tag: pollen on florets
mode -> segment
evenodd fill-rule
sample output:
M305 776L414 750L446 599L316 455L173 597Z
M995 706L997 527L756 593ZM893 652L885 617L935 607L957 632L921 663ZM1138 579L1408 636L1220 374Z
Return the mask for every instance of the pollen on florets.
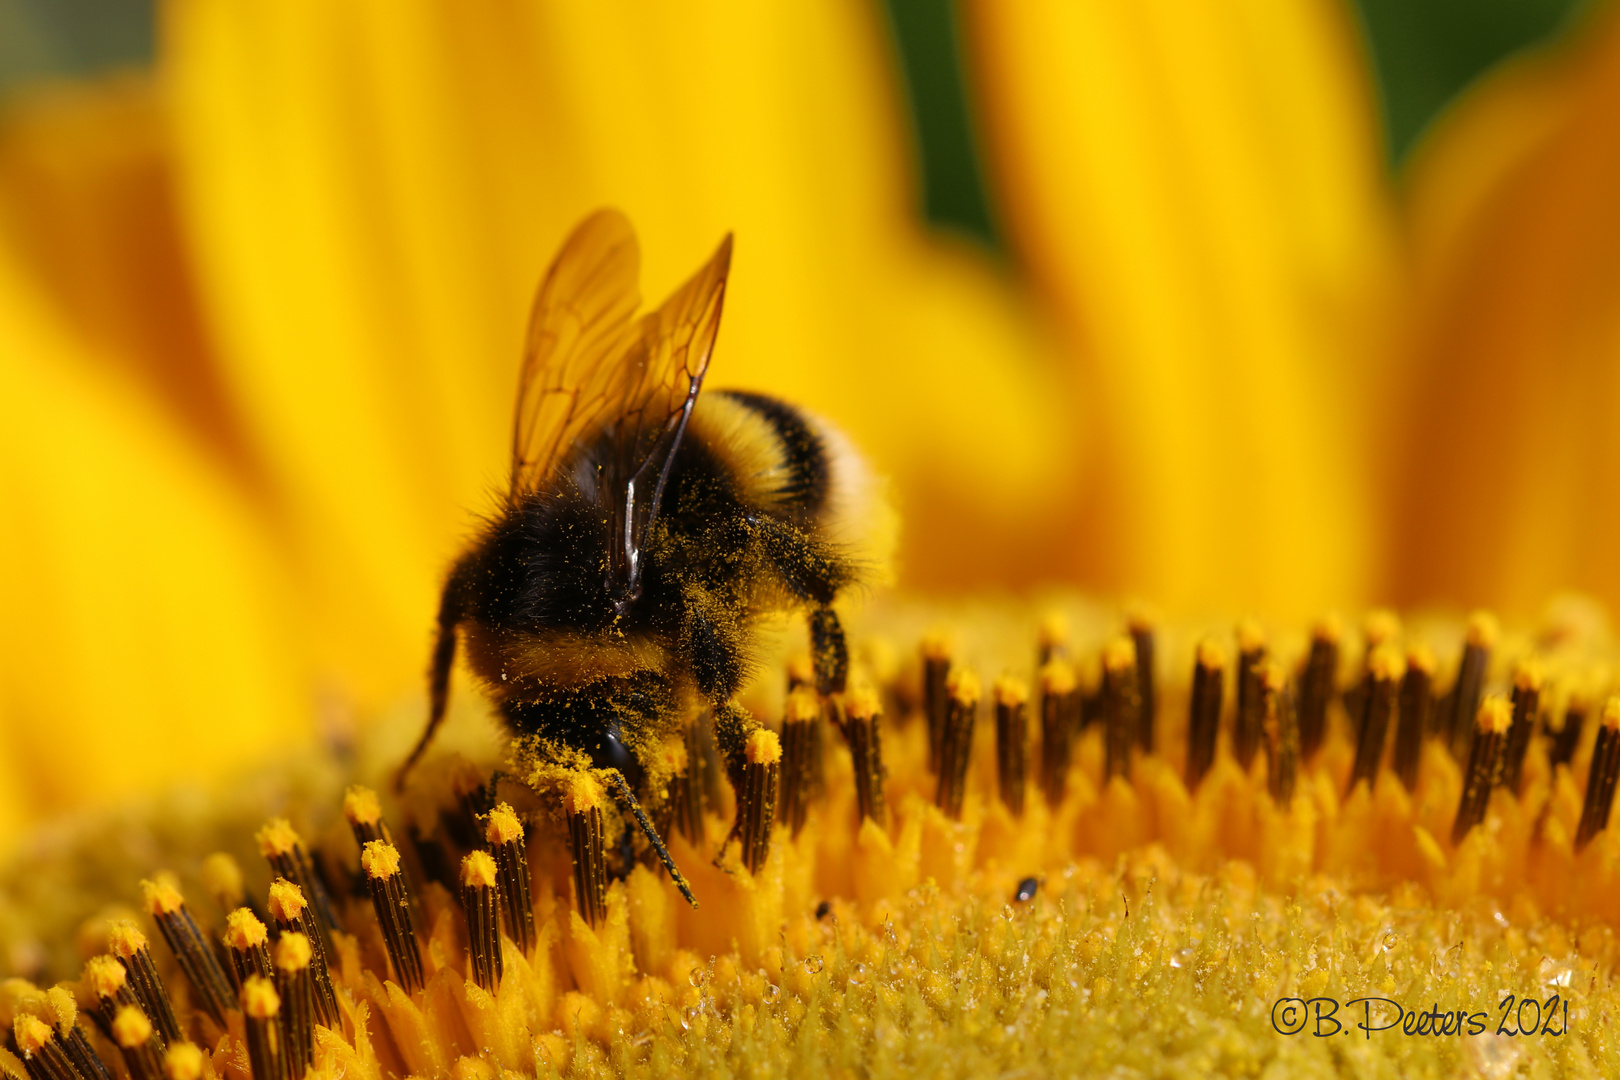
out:
M964 629L946 648L901 644L881 679L857 660L845 692L820 694L809 684L749 706L738 755L708 779L698 715L638 744L659 763L644 774L553 765L541 787L462 768L461 787L482 794L474 815L443 791L388 802L398 840L384 839L383 807L372 788L333 789L325 814L300 804L305 850L348 928L323 963L307 890L196 852L164 860L184 872L213 864L215 880L188 899L171 876L140 884L151 925L113 925L78 985L82 1014L62 988L28 992L6 1017L17 1051L47 1053L85 1032L117 1076L203 1080L222 1060L287 1071L339 1059L364 1079L359 1024L380 1074L486 1080L536 1067L583 1072L616 1060L697 1072L723 1038L728 1069L764 1074L787 1054L877 1074L883 1047L922 1046L1009 1072L1031 1067L1029 1052L1058 1072L1086 1073L1099 1029L1160 1046L1141 1009L1184 1017L1201 1044L1275 1054L1277 1032L1229 1006L1246 995L1354 995L1369 949L1400 995L1575 993L1587 1011L1615 1005L1600 976L1620 955L1594 928L1617 916L1609 813L1620 777L1620 710L1600 649L1513 630L1471 632L1459 621L1364 622L1370 647L1331 620L1316 628L1110 620L1030 633L998 650ZM705 905L692 911L631 821L621 784L639 799ZM182 1037L170 1040L145 1009L142 954L155 957ZM220 940L228 989L225 1025L208 1017L206 956ZM682 825L670 790L688 771L721 794L684 804L697 818ZM1389 1042L1369 1060L1425 1072L1415 1041ZM937 732L927 712L928 661L942 659ZM1448 719L1477 688L1461 758ZM1306 699L1323 717L1315 753L1305 751ZM1149 707L1141 632L1151 632L1156 678ZM335 991L334 1023L324 1022L318 968ZM148 1034L112 1032L119 1015L146 1017ZM1543 1049L1525 1043L1523 1062L1557 1073ZM801 777L798 823L789 815L788 778ZM1253 756L1238 760L1238 735L1252 722ZM225 1058L185 1047L226 1037ZM992 1043L981 1032L1012 1025L1018 1039ZM868 1016L870 1034L825 1025ZM192 919L209 950L195 950L182 923ZM240 898L226 914L209 902L214 895Z

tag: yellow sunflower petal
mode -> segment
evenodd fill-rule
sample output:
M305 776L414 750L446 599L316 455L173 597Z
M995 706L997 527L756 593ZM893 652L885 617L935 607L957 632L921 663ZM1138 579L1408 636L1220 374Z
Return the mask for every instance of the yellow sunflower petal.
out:
M167 121L153 80L130 73L87 81L47 84L11 95L0 120L0 230L26 276L74 331L96 347L94 357L149 388L173 416L242 479L251 481L256 474L214 362L196 302L174 210Z
M1385 373L1379 359L1394 286L1395 257L1362 54L1346 11L1324 0L1198 5L1130 0L1004 4L988 0L968 6L996 183L1014 244L1064 323L1099 425L1084 565L1105 579L1180 606L1242 605L1293 613L1363 594L1373 570L1378 525L1369 487L1379 433L1374 410Z
M698 264L726 229L737 231L737 254L711 380L779 392L832 415L895 476L920 529L951 524L928 515L929 492L951 485L969 493L951 511L954 522L1024 513L993 537L1015 540L1063 454L1039 343L1003 284L970 259L930 249L912 220L903 135L877 14L858 3L701 4L666 10L631 4L219 4L181 0L167 10L165 48L191 227L234 384L290 502L302 551L318 580L324 653L338 668L368 673L372 692L416 680L439 575L502 474L518 354L530 294L561 237L585 213L602 203L622 207L641 232L647 298L661 297Z
M178 781L201 782L267 751L308 738L310 713L290 642L283 575L266 542L264 524L134 380L65 325L12 251L0 245L0 399L8 403L0 434L0 504L6 508L0 540L0 715L6 752L0 756L0 836L9 843L17 825L40 813L111 800Z
M1620 183L1620 152L1612 135L1620 121L1620 17L1610 8L1565 47L1512 65L1481 85L1443 121L1414 160L1410 209L1419 276L1408 359L1416 375L1406 446L1395 589L1403 598L1493 604L1510 611L1533 609L1550 590L1575 586L1620 602L1620 567L1612 556L1620 536L1620 441L1614 434L1620 424L1620 214L1613 195Z

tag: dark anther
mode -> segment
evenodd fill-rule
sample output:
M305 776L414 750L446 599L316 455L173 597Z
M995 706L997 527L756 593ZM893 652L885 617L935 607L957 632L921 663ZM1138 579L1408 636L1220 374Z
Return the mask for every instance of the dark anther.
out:
M1014 897L1015 902L1028 902L1036 896L1040 883L1037 877L1027 877L1019 882Z
M818 905L815 912L815 916L817 920L825 919L831 911L831 901L823 900Z

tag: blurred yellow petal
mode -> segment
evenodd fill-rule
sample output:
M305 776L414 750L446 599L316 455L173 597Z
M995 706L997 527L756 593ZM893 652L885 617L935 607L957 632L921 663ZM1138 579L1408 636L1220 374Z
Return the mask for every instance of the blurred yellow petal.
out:
M44 812L110 801L177 780L203 784L281 745L308 738L311 710L289 639L283 574L266 540L264 524L192 442L113 359L66 327L11 250L0 245L0 400L8 405L0 433L0 504L6 509L0 544L0 704L6 751L0 758L0 835L10 840L18 824Z
M119 75L88 82L48 85L12 96L0 122L0 234L43 299L95 349L93 358L145 385L173 418L206 444L216 458L247 480L256 474L208 346L174 212L167 121L150 78Z
M1040 496L1067 466L1058 377L1008 287L967 255L930 246L913 220L902 126L876 13L861 3L703 4L667 9L631 4L222 4L181 0L167 10L165 72L175 112L185 210L232 383L284 494L315 589L320 653L334 669L357 674L369 696L415 685L440 573L503 473L514 380L528 301L544 265L572 223L599 204L619 205L641 231L647 298L661 297L733 229L739 243L712 380L789 395L839 420L898 482L919 552L936 551L947 527L959 545L948 566L981 566L977 580L1035 562L995 547L1033 532L1055 503ZM944 514L930 512L930 492L959 492ZM913 558L913 570L938 578L941 568Z
M1393 588L1404 598L1495 605L1518 613L1533 609L1555 588L1576 587L1620 603L1620 568L1613 557L1620 535L1620 287L1620 141L1620 21L1611 5L1570 46L1520 62L1483 84L1447 117L1415 160L1410 201L1418 278L1416 319L1406 357L1415 374Z
M1128 0L1003 4L987 0L969 6L994 171L1013 244L1065 325L1097 427L1081 558L1085 576L1185 607L1239 606L1295 614L1363 597L1373 577L1379 523L1370 483L1380 439L1378 407L1388 374L1380 361L1399 272L1362 54L1348 13L1326 0L1262 0L1204 5Z

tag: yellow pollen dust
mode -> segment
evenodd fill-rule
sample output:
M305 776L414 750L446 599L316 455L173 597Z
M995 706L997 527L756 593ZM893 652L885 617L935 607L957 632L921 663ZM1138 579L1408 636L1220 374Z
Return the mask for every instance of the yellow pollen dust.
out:
M147 909L152 915L171 914L179 910L184 904L183 898L178 890L170 883L161 879L156 881L152 880L142 880L140 884Z
M952 642L947 633L937 628L928 632L921 641L921 652L925 659L937 661L945 661L949 659L952 651Z
M1071 629L1067 615L1061 612L1051 612L1042 618L1038 629L1037 644L1041 649L1053 649L1064 645L1070 639Z
M978 677L972 669L960 666L953 666L947 676L946 691L951 698L964 705L975 705L980 698L981 689Z
M1363 624L1363 634L1366 644L1371 648L1396 640L1401 634L1402 624L1398 616L1392 611L1380 609L1372 611L1367 615Z
M389 878L398 873L400 865L400 853L395 846L385 841L378 840L366 843L361 855L361 864L368 877L375 879Z
M948 666L920 665L915 636L896 640L903 663L878 679L857 640L848 693L824 699L808 688L743 697L765 725L741 738L750 783L725 797L660 782L687 763L685 736L655 737L648 809L704 909L695 914L650 858L620 881L580 873L569 857L575 844L616 870L624 819L604 772L549 761L534 802L495 805L473 833L441 834L459 887L416 897L414 950L400 910L336 895L351 930L326 957L345 1023L319 1035L316 1070L361 1079L510 1080L540 1063L559 1074L608 1073L632 1036L672 1075L705 1075L706 1065L763 1076L802 1059L806 1071L893 1075L915 1045L988 1074L1105 1072L1114 1047L1145 1061L1164 1051L1253 1063L1283 1053L1290 1072L1332 1074L1341 1044L1391 1075L1463 1072L1498 1044L1451 1041L1436 1073L1398 1026L1366 1044L1345 1001L1365 994L1429 1009L1435 999L1489 1012L1508 993L1571 996L1571 1039L1513 1040L1523 1075L1603 1075L1561 1067L1607 1045L1597 1017L1613 1014L1620 830L1587 822L1619 759L1620 697L1588 656L1518 627L1461 665L1461 621L1415 618L1363 652L1359 613L1244 635L1252 651L1240 662L1232 623L1155 626L1155 737L1119 770L1115 743L1149 645L1122 635L1118 619L1083 608L1064 656L1040 665L1028 614L985 625L1023 628L1004 648L977 626ZM320 945L304 889L283 879L271 889L268 921L238 907L223 922L236 966L269 944L276 976L241 985L238 1001L256 1037L277 1016ZM11 1016L19 1056L76 1029L72 997L17 980L0 984L0 1017ZM216 1034L166 949L139 937L165 968L180 1025L210 1045L171 1044L162 1070L173 1080L213 1078ZM1324 1045L1274 1031L1272 1003L1335 999L1355 1036ZM759 822L759 766L784 765L767 858L749 875L714 861ZM80 1003L100 1022L145 976L107 955L87 964ZM936 764L963 765L967 744L930 746L941 718L953 739L985 695L1008 723L979 724L956 792L960 817L945 813ZM458 898L479 916L468 937L489 932L489 917L528 932L528 945L504 941L501 989L486 989L491 957L465 948ZM379 839L345 856L375 882L403 873L402 849ZM1535 685L1549 717L1522 748L1505 693ZM532 924L506 891L510 845L529 845ZM1356 721L1365 714L1391 726L1371 783ZM822 733L823 773L793 771L809 733L777 723L825 722ZM1459 758L1450 729L1465 697L1485 738ZM336 787L350 822L380 811L375 790ZM159 876L143 884L149 909L181 911L179 891ZM1604 758L1591 737L1554 739L1568 703L1575 732L1602 712ZM246 1076L239 1016L218 1073ZM1162 1016L1197 1028L1201 1044L1165 1046ZM1399 711L1415 699L1427 723L1404 728ZM449 763L427 775L447 807ZM1483 783L1523 762L1521 785ZM149 1023L138 1063L157 1058ZM558 801L574 816L559 830ZM1241 731L1249 765L1233 751Z
M1478 611L1470 616L1466 633L1466 640L1469 645L1487 649L1493 646L1499 634L1499 625L1497 619L1490 612Z
M72 993L62 986L55 986L46 991L47 1004L53 1016L59 1032L65 1036L72 1032L77 1016L77 1004Z
M1136 650L1134 641L1128 637L1114 637L1105 645L1102 656L1102 664L1106 671L1118 673L1134 667L1136 663Z
M1042 667L1040 675L1043 693L1055 696L1065 695L1073 692L1077 686L1077 679L1073 666L1064 660L1052 660Z
M789 695L786 706L785 717L788 722L800 723L813 721L820 716L821 708L817 695L807 688L801 687Z
M277 968L286 971L294 972L308 968L311 961L312 951L309 939L305 934L297 932L286 932L279 937L274 952L274 962Z
M271 915L279 922L290 923L297 921L307 906L301 887L283 878L278 878L270 887L268 904Z
M380 821L382 815L379 797L375 791L362 785L353 785L346 790L343 801L343 812L346 820L353 824L374 825Z
M1224 670L1227 664L1228 656L1225 647L1217 638L1205 638L1198 644L1197 655L1197 664L1207 670Z
M237 951L249 951L266 943L268 936L266 926L251 909L243 907L231 911L226 918L226 928L223 937L227 947Z
M1407 663L1408 667L1432 676L1436 669L1436 661L1432 648L1426 643L1421 642L1411 646L1407 654Z
M286 818L273 818L254 835L260 851L266 857L285 855L293 853L300 844L300 837Z
M515 811L509 804L503 802L497 805L489 814L485 835L488 843L500 845L522 842L525 834L522 823Z
M16 1017L14 1024L14 1033L18 1047L28 1056L36 1054L55 1038L51 1027L36 1017L26 1014L21 1014Z
M114 998L127 982L127 971L117 959L107 954L90 958L85 965L84 980L98 999Z
M773 731L761 728L750 733L746 741L745 753L748 764L766 766L779 762L782 756L780 739Z
M569 776L563 795L564 806L567 813L574 815L582 814L601 805L603 794L600 783L588 773L581 771L575 771Z
M998 705L1008 708L1015 708L1026 703L1029 695L1027 684L1022 680L1014 676L1004 675L996 680L993 686L994 699Z
M460 877L463 887L495 888L497 879L497 869L493 858L487 852L475 851L463 858Z
M1509 702L1499 695L1492 694L1485 697L1480 706L1476 719L1476 727L1481 732L1506 733L1511 726L1512 712Z
M1258 622L1252 619L1245 619L1238 624L1236 632L1239 650L1244 653L1253 653L1264 648L1266 643L1266 634Z
M1398 648L1391 642L1387 640L1374 648L1368 662L1368 669L1375 681L1382 682L1391 682L1399 680L1405 675L1406 664Z
M148 940L132 921L121 920L114 923L109 929L108 940L109 946L114 954L123 959L130 959L148 947Z
M149 1041L153 1034L153 1025L140 1008L134 1005L125 1005L118 1010L112 1024L113 1037L120 1047L130 1049L143 1045Z
M877 694L869 685L859 685L848 696L846 707L848 715L854 719L869 720L881 713L881 703ZM813 719L813 715L805 719Z
M189 1042L175 1042L166 1049L164 1060L164 1069L167 1080L200 1080L203 1070L203 1053L199 1047Z
M689 760L683 736L672 736L660 743L659 752L663 764L669 775L680 775L686 772Z
M1319 641L1331 644L1337 644L1343 636L1343 619L1335 612L1330 612L1315 623L1312 629L1312 637L1314 641Z
M244 1012L248 1017L261 1020L273 1018L279 1014L281 1004L280 997L271 981L261 976L255 975L244 979L241 990L241 1004Z
M1544 680L1544 669L1540 660L1534 656L1523 659L1515 668L1514 675L1514 686L1521 691L1540 691Z

